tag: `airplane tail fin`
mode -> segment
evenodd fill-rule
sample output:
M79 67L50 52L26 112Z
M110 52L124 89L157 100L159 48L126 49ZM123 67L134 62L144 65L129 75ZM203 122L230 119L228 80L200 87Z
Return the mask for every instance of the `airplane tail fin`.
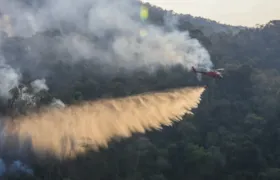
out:
M200 82L202 79L202 74L201 73L196 71L196 70L192 65L192 70L195 74L196 73L197 78Z
M192 65L192 69L194 73L195 72L196 74L196 70Z

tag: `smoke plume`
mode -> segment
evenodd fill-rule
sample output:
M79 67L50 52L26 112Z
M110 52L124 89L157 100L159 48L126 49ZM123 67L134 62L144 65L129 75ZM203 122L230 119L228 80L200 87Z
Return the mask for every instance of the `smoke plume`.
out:
M63 63L70 65L75 65L82 62L92 71L110 74L115 74L121 71L130 72L141 69L150 73L159 68L169 68L175 65L181 65L188 70L193 66L199 65L209 68L213 65L207 51L197 40L190 37L188 32L180 32L176 30L173 21L169 21L173 30L165 31L159 27L142 22L139 17L140 3L132 0L120 0L116 1L108 0L82 0L78 1L72 0L54 0L44 1L34 0L32 5L26 5L23 1L9 0L2 0L0 3L0 11L4 14L8 14L13 28L13 36L22 37L15 43L7 40L3 41L2 47L4 56L8 64L22 72L27 72L36 79L48 78L55 75L62 84L64 83L57 74L52 74L54 64ZM63 78L67 77L69 79L73 78L79 71L73 67ZM52 30L57 30L58 34L50 36L43 33ZM147 36L142 36L140 32L143 28L147 32ZM168 21L164 22L168 27Z
M208 51L195 39L190 37L189 32L181 32L176 29L178 22L170 13L164 19L164 28L149 24L139 18L140 3L134 0L24 0L0 0L0 110L5 116L0 115L0 159L0 175L17 171L24 171L33 174L31 170L14 159L22 159L30 154L42 158L50 154L60 159L74 157L86 151L88 146L97 149L102 146L106 146L113 139L117 137L128 137L135 133L143 133L148 130L155 129L160 129L162 125L170 125L175 121L179 121L184 114L192 114L191 110L197 107L204 88L184 88L162 93L152 93L117 99L109 99L89 102L77 105L66 106L67 93L79 91L77 87L81 87L98 97L102 96L94 91L103 92L109 82L120 74L129 77L136 72L143 72L152 74L159 69L169 69L178 65L188 70L197 65L207 68L211 68L212 64ZM33 112L43 104L48 107L38 113ZM4 103L6 110L2 111ZM135 88L137 83L132 83ZM11 109L16 112L10 113ZM26 113L31 110L32 114ZM13 114L12 118L7 116Z
M17 86L18 85L21 78L21 75L14 69L10 66L6 64L4 58L0 56L0 88L0 98L6 101L8 99L12 96L9 91L13 88Z
M87 149L83 146L87 144L92 148L96 149L107 146L109 141L116 137L129 137L134 133L145 133L146 130L159 129L164 125L170 125L175 121L179 121L184 114L192 114L191 110L197 107L200 101L200 97L205 89L201 87L195 88L184 88L166 92L151 93L117 99L111 99L89 102L78 105L66 107L62 109L54 108L45 110L38 114L33 114L19 118L13 121L3 121L3 128L1 132L1 152L5 152L23 154L28 154L23 152L32 150L37 156L41 158L48 154L56 157L60 159L74 157Z
M46 80L44 79L38 79L36 80L32 82L31 81L31 85L35 93L37 93L41 91L42 90L49 90L49 89L46 84Z

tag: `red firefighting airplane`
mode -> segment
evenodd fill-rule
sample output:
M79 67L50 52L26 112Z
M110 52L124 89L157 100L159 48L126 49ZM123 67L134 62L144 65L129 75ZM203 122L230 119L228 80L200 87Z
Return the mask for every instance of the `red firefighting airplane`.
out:
M213 78L222 79L223 77L222 73L220 72L225 70L223 68L211 70L202 69L204 70L198 70L193 67L192 68L193 72L196 73L198 79L201 80L201 76L202 74Z

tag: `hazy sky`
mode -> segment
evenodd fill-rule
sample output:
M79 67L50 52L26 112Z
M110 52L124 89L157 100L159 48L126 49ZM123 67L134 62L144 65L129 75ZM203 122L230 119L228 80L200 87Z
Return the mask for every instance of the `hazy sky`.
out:
M280 19L280 0L141 0L144 2L148 2L155 5L159 6L165 9L172 10L179 13L190 14L194 16L199 16L204 17L218 21L218 22L235 25L251 26L255 26L257 24L264 24L271 20Z

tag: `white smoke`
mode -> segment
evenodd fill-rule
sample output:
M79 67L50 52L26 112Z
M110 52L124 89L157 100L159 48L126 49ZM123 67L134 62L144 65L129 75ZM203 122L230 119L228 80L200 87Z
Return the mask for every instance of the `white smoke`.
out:
M180 64L190 70L191 66L202 65L205 67L211 67L212 63L209 55L206 49L195 39L191 39L188 32L180 32L175 29L171 32L166 32L160 28L152 25L147 25L139 20L140 5L134 1L128 0L121 0L117 1L107 0L82 0L78 1L72 0L53 0L45 1L43 6L36 10L10 0L3 0L0 4L0 10L9 13L13 17L15 25L14 28L15 35L20 36L26 36L27 31L32 36L39 31L44 31L49 28L57 28L66 31L70 29L74 29L85 34L91 34L98 38L106 38L110 33L114 34L112 39L102 39L103 47L85 36L69 33L62 37L57 39L55 46L60 51L68 52L72 56L65 61L72 62L81 58L88 59L97 59L103 66L107 66L116 71L121 68L133 71L136 69L143 68L149 71L162 66L168 68L171 66ZM147 32L147 37L141 37L140 32L144 28ZM174 20L169 23L173 27L176 20ZM66 26L69 28L60 28ZM36 47L37 50L41 47Z
M168 29L168 31L163 30L163 28L148 24L140 20L140 3L132 0L120 0L116 1L110 0L57 0L41 1L41 5L35 4L27 6L22 1L14 0L0 0L0 12L5 14L3 22L5 22L4 26L12 26L12 31L9 27L6 32L15 36L24 37L22 39L6 43L6 39L0 39L0 44L2 48L0 64L0 83L1 87L0 92L0 97L7 99L11 98L10 90L18 86L20 80L23 79L22 74L27 72L33 80L38 79L31 84L35 94L43 89L48 91L48 87L44 85L46 80L51 77L58 89L66 89L70 88L73 81L84 73L75 68L76 63L84 63L88 71L106 73L111 75L120 72L133 72L136 70L143 70L152 73L159 68L169 68L176 65L181 65L188 70L193 66L199 65L200 67L211 68L212 64L209 53L196 39L191 38L188 32L180 32L175 28L179 20L170 13L165 16L165 25ZM71 66L69 70L62 72L65 74L61 76L59 71L53 73L51 67L62 62ZM57 29L61 31L62 36L53 37L39 36L38 33L43 32L50 29ZM34 99L33 94L25 94L21 97L27 99ZM148 33L144 36L140 35L143 30Z
M19 99L33 106L37 105L35 95L43 90L48 91L49 87L46 84L46 80L50 74L53 75L50 67L61 62L72 65L67 71L66 76L59 76L61 71L56 71L53 80L55 85L63 87L62 90L67 91L69 86L63 86L67 82L72 83L72 78L84 73L75 67L76 63L82 60L87 68L94 72L100 70L91 65L99 64L104 69L103 73L110 73L119 72L121 69L130 72L141 69L151 72L160 67L169 68L175 65L181 65L189 71L192 66L201 65L205 67L211 67L212 63L208 52L197 40L190 37L188 32L179 32L174 28L167 32L158 27L141 22L139 17L140 5L135 0L49 0L43 1L43 5L37 8L24 5L22 0L0 0L0 12L9 15L12 28L4 28L10 36L15 36L23 37L8 43L6 38L1 37L0 42L1 47L0 56L5 58L0 59L0 98L11 99L10 90L18 87L23 74L27 71L34 81L30 84L32 90L24 88L20 90ZM18 169L23 169L19 162L9 166L0 160L0 174L6 172L13 172L16 166ZM59 29L63 35L56 37L42 37L37 34L50 29ZM61 108L66 107L64 103L57 99L53 99L51 106ZM145 29L147 35L143 37L140 33L141 29ZM8 46L8 50L2 47L3 46ZM174 27L173 23L170 27ZM7 52L11 49L12 52Z
M33 170L25 164L20 161L21 160L16 160L14 161L10 164L6 163L4 160L0 159L0 177L4 175L11 174L15 175L18 174L22 174L22 173L26 174L33 175Z
M49 88L46 83L46 80L44 79L37 79L33 81L32 81L29 86L27 85L19 84L21 85L20 87L16 87L15 91L17 91L17 96L14 100L15 109L16 108L23 108L26 110L30 108L34 108L38 106L36 105L39 105L41 98L43 98L41 92L48 92ZM54 107L58 108L65 107L65 105L61 100L54 98L52 98L52 100L49 105L50 107Z
M32 90L33 94L29 94L25 93L27 95L29 95L29 97L34 98L35 98L37 94L43 91L47 91L46 92L50 89L49 88L46 83L46 80L44 79L37 79L35 80L30 83ZM60 99L54 98L53 98L49 105L50 107L63 108L66 106Z
M54 98L51 103L50 106L51 107L59 108L63 108L67 106L60 100L55 98Z
M10 165L8 170L9 172L14 174L15 173L24 173L28 174L33 175L33 170L27 166L28 165L22 163L21 161L17 160L15 161Z
M168 11L164 17L164 21L165 27L169 30L176 30L176 28L179 24L179 20L178 15L171 13L173 12Z
M47 85L46 84L46 80L44 79L38 79L36 80L32 82L31 81L31 86L34 92L37 93L43 90L44 90L48 91L49 89Z
M10 66L6 64L4 58L3 58L0 56L0 93L0 98L6 100L12 97L11 96L10 90L13 88L17 87L21 78L21 75L14 69Z

